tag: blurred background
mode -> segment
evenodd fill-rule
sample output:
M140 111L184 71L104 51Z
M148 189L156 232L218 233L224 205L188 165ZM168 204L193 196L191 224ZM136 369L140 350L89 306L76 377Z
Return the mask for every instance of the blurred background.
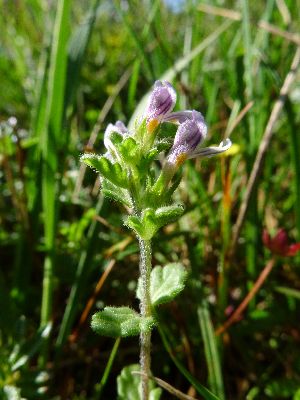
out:
M138 272L138 246L133 235L123 224L125 210L116 203L102 197L99 182L94 172L80 165L79 158L84 151L104 152L103 134L107 124L121 119L127 125L135 111L143 112L141 101L157 79L168 79L178 92L177 109L196 109L203 113L209 127L208 144L216 144L229 135L235 146L224 156L203 161L193 160L186 163L176 199L186 205L186 212L179 222L160 231L154 243L153 264L158 265L181 260L189 272L187 288L174 302L159 309L161 330L153 333L152 373L193 398L201 398L201 386L207 387L221 400L300 399L300 261L297 244L300 240L300 96L299 49L300 0L269 0L258 2L247 0L151 0L106 1L102 0L0 0L0 86L0 399L117 399L116 379L123 367L138 361L139 348L137 338L117 340L96 336L89 327L92 313L106 305L127 305L138 309L135 291ZM176 398L165 390L161 399Z

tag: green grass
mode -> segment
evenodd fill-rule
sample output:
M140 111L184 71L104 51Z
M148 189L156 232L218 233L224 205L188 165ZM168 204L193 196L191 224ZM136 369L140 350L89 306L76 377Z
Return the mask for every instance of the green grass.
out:
M240 319L217 339L214 332L243 300L271 256L261 240L263 226L274 232L284 226L293 241L300 240L300 159L299 126L300 122L299 79L295 79L290 95L278 117L263 169L253 194L234 254L230 254L232 232L264 130L296 50L296 44L257 26L262 19L282 30L297 34L300 25L299 1L224 1L221 6L239 13L241 19L235 20L199 10L200 3L187 0L180 12L174 13L160 0L154 2L130 0L125 8L124 2L63 0L51 2L40 0L1 1L0 70L1 75L0 112L0 399L8 398L7 391L12 390L29 399L116 399L116 379L123 367L138 362L138 344L133 338L115 342L95 335L89 327L90 317L81 320L84 309L92 298L92 311L111 304L137 307L135 288L138 272L138 246L123 222L124 210L114 202L102 198L93 173L86 170L81 185L77 186L80 155L86 151L103 152L103 133L106 125L119 119L132 126L135 117L142 114L154 80L165 79L172 81L185 107L203 112L210 128L208 143L219 143L228 132L238 114L252 100L254 104L230 134L237 151L229 156L205 161L194 160L185 164L183 181L175 195L177 201L185 203L186 211L180 222L160 232L153 244L153 265L181 260L189 271L188 286L176 301L159 309L162 330L153 334L153 375L166 381L177 389L194 397L229 399L298 399L300 386L299 347L299 295L300 287L299 256L277 260L277 265ZM113 95L126 71L130 71L130 76L108 111L100 130L97 121L107 99ZM117 262L94 300L93 295L96 286L111 258ZM99 129L94 149L86 149L91 133ZM8 122L9 117L17 117L16 127ZM219 7L221 2L207 1L207 5ZM162 399L171 398L165 391Z

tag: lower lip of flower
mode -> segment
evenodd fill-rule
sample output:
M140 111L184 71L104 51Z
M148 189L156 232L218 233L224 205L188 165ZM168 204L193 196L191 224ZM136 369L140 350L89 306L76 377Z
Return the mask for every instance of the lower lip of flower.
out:
M176 166L178 167L182 165L186 160L187 159L187 155L186 153L183 153L179 154L176 158Z
M159 120L157 119L154 119L150 120L147 124L147 129L149 133L153 133L155 129L156 129L159 124Z

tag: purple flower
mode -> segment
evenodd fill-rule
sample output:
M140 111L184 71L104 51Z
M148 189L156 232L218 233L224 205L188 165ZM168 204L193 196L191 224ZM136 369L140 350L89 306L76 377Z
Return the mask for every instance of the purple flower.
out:
M171 150L179 147L183 147L187 154L191 154L196 148L205 138L207 134L207 127L204 121L204 119L201 113L193 110L190 114L185 113L186 117L184 121L180 124L176 133L173 146Z
M169 122L174 121L180 124L179 125L174 141L173 145L167 158L167 168L176 168L182 164L187 158L204 157L211 157L227 150L231 145L231 141L227 139L221 142L219 146L215 147L199 148L199 145L205 140L207 133L207 127L201 113L194 110L185 111L169 114L165 120Z
M159 123L163 120L164 116L168 115L173 109L175 105L176 101L176 93L174 88L169 82L165 81L155 81L154 88L151 94L146 112L146 119L147 123L148 131L153 132Z

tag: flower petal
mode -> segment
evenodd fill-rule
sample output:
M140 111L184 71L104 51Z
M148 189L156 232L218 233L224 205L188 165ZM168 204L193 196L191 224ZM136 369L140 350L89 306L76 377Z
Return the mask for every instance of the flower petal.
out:
M184 111L172 112L163 117L162 123L163 122L169 122L177 124L179 124L183 123L188 120L192 120L194 116L196 120L201 121L205 123L203 115L199 112L194 110L186 110Z
M153 92L151 94L148 105L146 113L146 117L148 124L152 120L160 120L167 114L171 112L175 105L177 96L174 88L169 82L165 81L155 81Z
M190 154L188 158L205 157L212 157L219 154L224 152L230 148L232 144L231 139L227 138L218 145L220 146L213 146L199 149Z
M171 152L175 150L176 152L176 148L180 146L186 146L187 151L188 155L193 153L199 144L205 139L207 132L207 127L201 114L193 110L190 118L186 119L185 122L181 123L178 128L174 139L174 143L172 147Z

